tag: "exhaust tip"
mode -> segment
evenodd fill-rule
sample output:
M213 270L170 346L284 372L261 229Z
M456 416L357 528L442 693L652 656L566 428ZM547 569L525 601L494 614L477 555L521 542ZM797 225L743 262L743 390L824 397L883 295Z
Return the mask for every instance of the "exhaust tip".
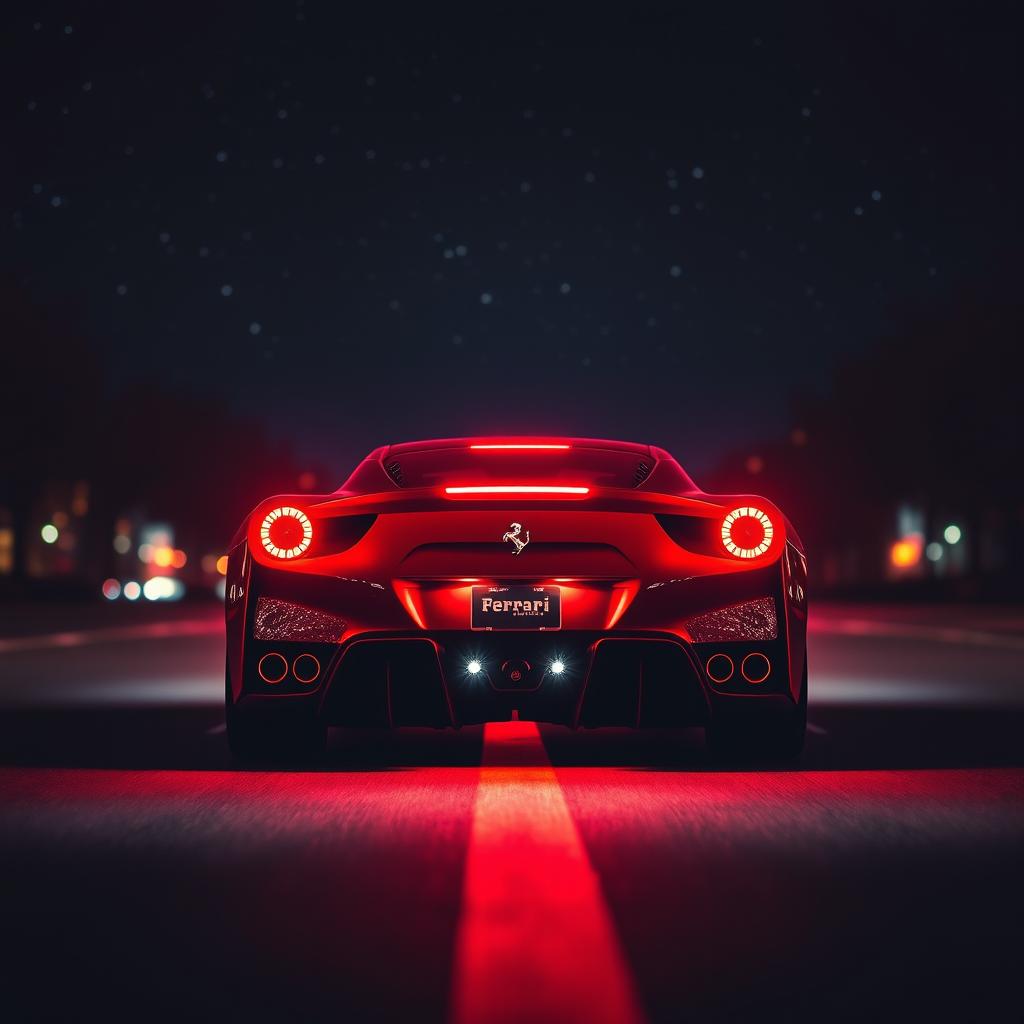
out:
M733 660L726 654L718 653L709 658L706 664L706 671L709 678L716 684L724 684L732 678L735 668Z
M321 666L317 658L311 654L305 653L296 657L292 666L292 673L297 681L304 684L311 684L319 677Z
M754 685L762 683L767 679L771 672L771 662L763 653L751 653L744 658L741 664L741 673L747 682Z
M288 662L281 654L273 652L264 655L258 662L258 672L262 680L271 685L279 684L288 673Z

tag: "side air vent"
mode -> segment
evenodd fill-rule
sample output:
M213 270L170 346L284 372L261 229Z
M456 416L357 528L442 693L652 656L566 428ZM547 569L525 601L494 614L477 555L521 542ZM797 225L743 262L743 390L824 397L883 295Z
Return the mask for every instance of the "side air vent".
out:
M637 464L634 474L635 485L638 486L646 480L650 474L652 467L647 462L641 461Z
M346 550L360 541L376 520L376 514L364 514L327 517L318 521L317 530L323 546L318 546L317 554L324 553L335 553Z
M400 487L404 486L404 480L400 463L395 460L385 466L386 472L396 485Z

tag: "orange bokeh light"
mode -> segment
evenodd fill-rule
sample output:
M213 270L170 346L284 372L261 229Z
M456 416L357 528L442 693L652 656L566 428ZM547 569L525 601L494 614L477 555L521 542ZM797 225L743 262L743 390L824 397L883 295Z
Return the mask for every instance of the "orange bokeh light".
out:
M221 575L226 575L228 567L228 555L222 555L216 559L216 571Z
M157 566L165 568L172 565L174 558L174 550L168 546L159 546L153 552L153 561Z
M890 549L890 560L892 565L897 568L908 568L914 566L921 560L923 541L919 535L910 535L895 542Z

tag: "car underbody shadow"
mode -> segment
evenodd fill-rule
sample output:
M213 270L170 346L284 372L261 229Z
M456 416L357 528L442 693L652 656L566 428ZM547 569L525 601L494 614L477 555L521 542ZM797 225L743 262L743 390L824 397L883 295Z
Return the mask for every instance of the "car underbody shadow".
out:
M716 762L707 752L702 729L573 729L540 723L546 756L556 768L600 766L669 771L698 771L779 769L813 771L936 768L1008 767L1024 766L1024 710L1001 708L939 708L924 706L827 704L817 707L812 702L807 743L799 763ZM147 705L143 707L53 707L0 709L0 766L206 771L241 770L228 753L221 709L211 705ZM405 728L396 730L332 729L326 754L315 762L250 766L257 769L341 772L403 770L421 767L474 767L481 764L484 726L456 729Z
M727 761L715 761L703 743L703 730L648 730L606 729L577 731L551 726L541 726L546 751L555 767L613 766L654 770L709 771L763 770L828 771L942 769L1024 766L1024 709L989 707L963 708L898 705L845 705L832 703L818 707L812 703L809 709L809 726L803 753L799 761L775 763L739 756Z

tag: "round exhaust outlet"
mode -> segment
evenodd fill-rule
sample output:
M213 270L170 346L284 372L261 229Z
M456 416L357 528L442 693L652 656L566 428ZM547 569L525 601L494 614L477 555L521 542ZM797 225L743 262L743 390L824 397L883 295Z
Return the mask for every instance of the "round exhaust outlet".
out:
M273 652L264 655L258 662L258 672L263 681L272 685L280 683L288 673L288 662L280 653Z
M723 684L729 681L734 673L734 664L732 658L725 654L720 653L712 656L706 663L706 670L709 678L716 684Z
M297 681L304 684L311 684L317 679L320 673L321 667L317 658L311 654L305 653L296 657L292 666L292 673Z
M764 682L771 673L771 664L768 658L762 653L751 653L744 658L740 668L743 678L750 684L759 684Z

